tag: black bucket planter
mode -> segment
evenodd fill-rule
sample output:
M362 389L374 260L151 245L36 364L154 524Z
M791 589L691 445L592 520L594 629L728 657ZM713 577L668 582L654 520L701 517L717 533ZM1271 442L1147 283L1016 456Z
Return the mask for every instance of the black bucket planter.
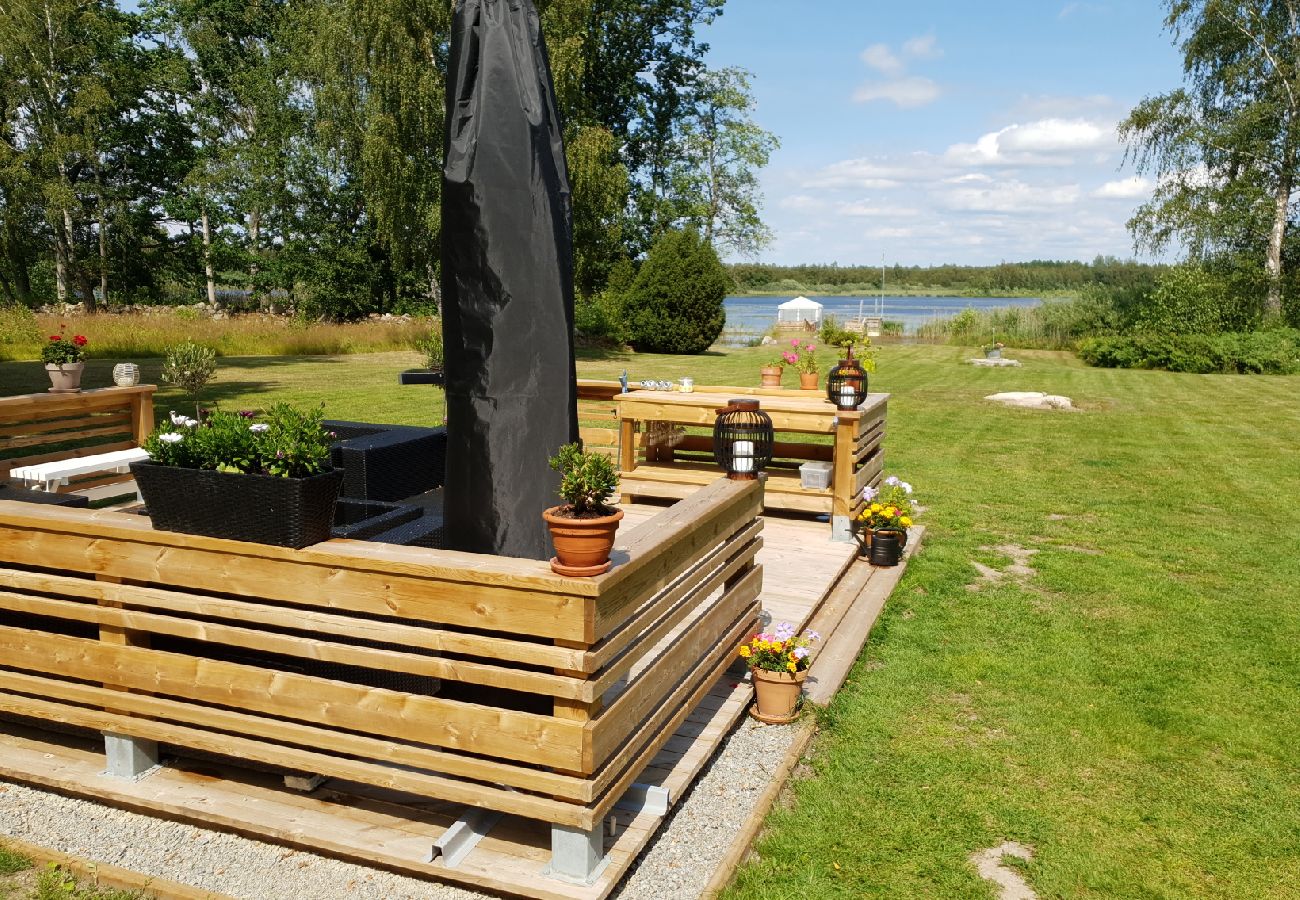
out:
M903 547L906 539L905 533L889 530L877 530L872 533L868 559L871 565L882 567L893 567L899 564Z
M343 473L337 469L304 478L286 478L262 475L236 474L159 465L149 462L133 463L130 469L140 490L148 514L155 529L293 548L297 549L329 540Z

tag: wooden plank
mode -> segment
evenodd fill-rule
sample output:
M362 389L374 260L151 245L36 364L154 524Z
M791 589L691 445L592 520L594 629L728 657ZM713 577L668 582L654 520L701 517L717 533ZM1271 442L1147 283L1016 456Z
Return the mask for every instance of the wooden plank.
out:
M142 719L39 699L0 693L0 711L80 727L107 731L129 737L154 740L229 757L342 777L368 784L437 797L444 797L475 806L488 805L479 791L470 791L460 782L435 775L348 759L314 751L269 744L235 735L219 734L187 726ZM516 792L498 792L516 794L514 799L503 797L501 801L529 809L530 817L576 826L584 819L585 807Z
M54 394L47 392L41 392L0 397L0 416L5 416L18 411L26 411L33 408L48 409L53 407L69 405L78 408L90 408L99 403L128 402L126 398L136 394L152 394L156 389L155 385L142 384L126 387L110 387L84 390L76 394Z
M131 647L106 647L94 641L0 626L0 663L20 669L57 674L248 710L317 724L480 753L495 757L576 770L582 762L582 727L550 717L343 683L292 673Z
M607 428L580 427L580 436L585 449L593 449L597 447L617 447L619 439L618 430Z
M0 562L38 566L58 559L60 568L90 574L109 571L125 579L208 591L233 593L298 604L324 610L336 609L548 638L583 638L587 631L586 604L578 597L472 583L475 571L459 573L464 582L401 576L378 567L377 572L331 566L323 561L340 558L338 553L299 551L299 558L266 558L262 553L284 548L147 531L174 540L176 545L145 543L115 537L126 529L98 527L95 518L140 519L144 517L105 512L72 511L82 522L85 534L37 530L50 519L13 508L33 505L0 500Z
M102 426L117 424L129 425L131 421L130 413L124 411L111 410L106 413L77 413L66 418L33 421L25 424L4 426L0 427L0 447L10 446L3 438L56 434L63 431L72 430L89 425ZM46 441L53 442L53 438Z
M762 548L761 534L765 523L760 519L749 524L700 559L698 563L667 590L652 597L630 616L622 625L584 655L582 671L593 672L603 669L633 641L644 642L647 629L663 616L668 615L687 593L695 588L698 582L694 575L723 572L728 578L742 565L752 560Z
M458 781L486 806L489 798L499 810L528 814L536 809L515 804L490 784L497 783L529 791L536 791L580 802L591 800L591 785L582 779L532 768L328 729L145 694L122 694L107 688L16 672L0 671L0 687L15 692L83 705L100 706L113 705L115 712L171 720L202 728L235 733L311 749L329 748L333 752L490 783L484 786ZM459 802L457 797L445 798Z
M115 629L130 629L296 657L391 672L398 672L572 699L588 696L591 687L584 680L519 669L512 669L473 662L323 641L319 636L301 637L209 622L92 606L84 603L30 596L0 590L0 608L63 619L89 622Z
M743 482L719 479L714 483L667 509L633 532L627 544L615 549L627 553L629 561L597 579L601 592L595 611L594 634L589 637L588 644L606 637L634 612L636 599L657 592L683 573L707 550L761 513L762 490L757 481Z
M63 746L0 734L0 777L95 798L115 806L248 835L271 842L381 867L421 878L455 882L504 894L529 896L546 900L601 900L613 886L610 872L593 888L554 883L540 875L541 865L521 866L521 857L486 851L482 845L459 866L452 868L426 862L429 845L443 830L433 825L420 836L398 826L356 821L344 803L290 795L263 780L242 791L230 790L224 780L167 768L140 782L95 777L103 770L102 756ZM630 861L625 845L621 858L622 872ZM638 835L636 849L648 842L649 834Z
M63 432L53 435L38 435L0 440L0 450L11 450L37 446L47 446L53 443L58 443L87 440L108 436L129 435L129 428L119 425L109 425L104 427L86 428L73 432Z
M854 475L853 481L854 487L853 499L861 496L863 488L876 482L883 473L884 459L883 451L878 451L866 459Z
M662 651L657 659L635 677L626 691L592 723L592 754L597 767L602 766L643 720L663 714L662 701L686 674L700 666L700 660L708 656L719 643L727 643L730 638L721 636L736 631L738 619L758 596L762 585L762 567L758 566L722 595L716 603L687 628L686 633ZM752 617L739 625L741 631L749 627ZM728 649L734 653L736 643Z
M635 781L644 767L674 731L733 662L736 648L747 633L751 633L757 622L758 608L756 604L751 607L751 618L737 621L736 625L726 633L708 657L701 661L699 669L681 683L666 699L655 715L646 720L615 755L598 778L598 787L605 788L599 799L590 807L593 821L599 821L618 801L628 786ZM637 741L646 739L646 743L638 745Z
M456 633L437 629L264 604L200 594L194 595L136 585L107 585L80 578L0 568L0 586L41 591L94 600L111 600L126 606L167 610L289 629L403 645L434 651L463 654L551 667L579 668L585 658L581 652L543 644L482 635Z
M0 524L20 524L31 529L129 541L176 549L213 551L228 556L307 563L333 568L367 571L579 597L594 596L600 592L593 579L561 577L552 572L547 562L350 540L331 540L301 550L172 532L155 531L146 517L101 511L91 512L0 501Z
M668 595L664 606L655 608L667 610L654 623L652 627L636 626L631 630L637 632L637 642L599 672L599 676L590 683L596 696L600 696L630 671L644 653L650 650L682 624L683 620L696 613L710 595L740 573L753 567L755 555L761 546L761 539L755 539L736 550L719 568L713 569L702 582L692 578L674 587Z

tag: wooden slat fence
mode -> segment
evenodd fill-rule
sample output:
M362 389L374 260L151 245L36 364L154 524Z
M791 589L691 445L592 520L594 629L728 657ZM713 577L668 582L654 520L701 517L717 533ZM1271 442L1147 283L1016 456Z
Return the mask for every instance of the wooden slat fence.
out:
M596 579L562 579L541 562L338 540L299 550L155 531L144 516L0 502L0 712L97 730L410 792L584 829L593 829L726 668L759 614L762 489L758 484L718 480L619 538L611 572Z

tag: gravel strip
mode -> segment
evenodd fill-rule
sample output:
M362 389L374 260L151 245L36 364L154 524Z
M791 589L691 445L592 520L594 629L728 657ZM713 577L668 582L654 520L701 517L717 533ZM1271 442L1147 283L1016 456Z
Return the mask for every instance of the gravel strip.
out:
M471 900L488 896L439 882L424 881L229 834L137 814L12 783L0 781L0 833L66 853L248 900L275 898L386 900ZM745 717L665 822L613 896L630 900L662 900L699 897L796 736L796 726L765 726Z

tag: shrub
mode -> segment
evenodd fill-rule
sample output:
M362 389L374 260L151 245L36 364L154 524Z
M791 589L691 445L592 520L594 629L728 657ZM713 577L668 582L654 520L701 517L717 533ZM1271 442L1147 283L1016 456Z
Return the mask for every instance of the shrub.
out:
M623 297L616 289L608 288L591 296L578 296L575 306L575 330L582 337L591 341L608 343L620 345L626 342L628 336L623 314Z
M445 360L445 353L444 340L440 322L435 322L427 334L415 342L414 347L424 358L426 368L432 371L443 371Z
M322 427L323 411L318 407L302 411L286 402L272 406L263 422L256 421L254 412L212 411L203 422L172 413L142 445L152 461L161 465L213 470L230 473L257 474L297 478L308 477L330 469L330 453L334 435Z
M618 476L611 459L601 453L584 451L578 443L563 445L549 461L550 467L561 474L559 495L566 501L574 518L609 515L613 513L607 504L617 487Z
M0 306L0 346L17 346L37 344L41 338L41 330L34 313L25 306L18 305Z
M632 344L638 351L679 354L699 354L718 340L725 323L724 300L731 282L715 251L692 229L664 232L650 250L625 299L624 310Z
M164 381L177 386L192 399L197 401L199 394L216 373L216 353L212 348L186 341L187 342L167 348L162 376Z
M1201 335L1138 335L1089 339L1081 344L1079 354L1085 363L1096 367L1161 369L1186 373L1291 374L1300 372L1300 330L1280 329L1271 331Z

